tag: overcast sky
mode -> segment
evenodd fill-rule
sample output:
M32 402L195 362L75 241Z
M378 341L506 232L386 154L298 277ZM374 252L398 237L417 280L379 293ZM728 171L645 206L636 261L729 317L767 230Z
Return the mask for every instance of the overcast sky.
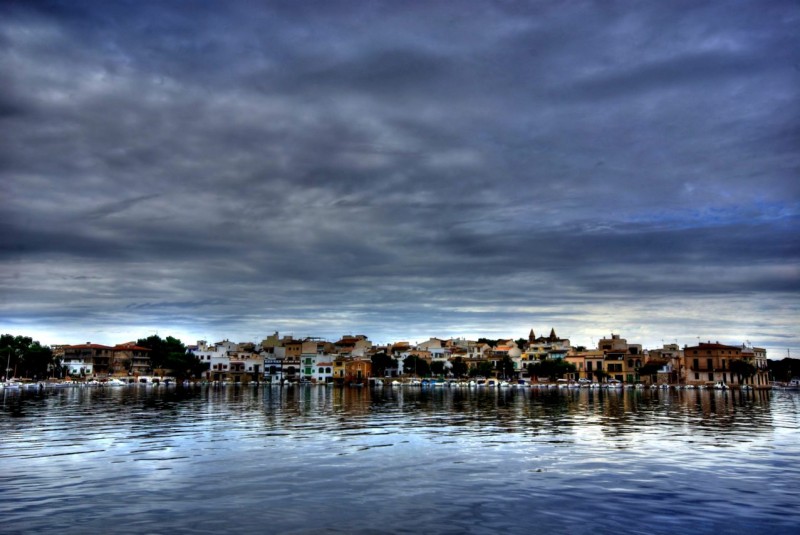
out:
M613 332L646 347L711 340L768 347L771 357L800 356L800 9L797 1L709 2L332 2L79 2L4 2L0 12L0 331L33 336L44 343L117 343L158 333L183 339L254 341L274 332L334 338L360 332L379 342L458 336L515 337L556 331L587 347Z

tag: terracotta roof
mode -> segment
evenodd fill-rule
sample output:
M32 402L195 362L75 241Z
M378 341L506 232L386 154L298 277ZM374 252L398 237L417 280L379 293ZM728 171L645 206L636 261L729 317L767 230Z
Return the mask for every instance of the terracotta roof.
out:
M144 347L138 346L134 344L130 343L124 344L119 344L113 347L114 350L124 350L145 351L151 351L151 349Z
M737 350L741 351L741 347L735 346L731 346L717 343L701 343L697 346L692 346L685 349L720 349L733 350Z
M65 349L104 349L109 350L113 349L112 347L99 344L85 343L87 344L70 345L65 347Z

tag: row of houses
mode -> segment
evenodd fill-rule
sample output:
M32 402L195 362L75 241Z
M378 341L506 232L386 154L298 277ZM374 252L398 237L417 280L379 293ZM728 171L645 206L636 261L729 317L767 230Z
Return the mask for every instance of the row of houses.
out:
M675 344L668 344L658 349L644 350L641 344L630 343L618 334L599 340L596 349L574 348L568 339L560 338L552 328L548 336L536 336L532 329L527 340L499 340L496 344L459 338L443 339L433 338L421 343L397 342L389 345L375 346L363 335L348 335L333 343L317 338L295 339L274 334L258 344L235 344L227 340L213 345L201 341L191 350L209 366L205 379L212 381L242 382L261 381L274 382L295 381L360 383L373 376L373 357L380 354L389 358L389 364L381 366L381 377L397 377L414 374L414 370L403 370L407 357L415 357L431 365L439 361L444 375L453 375L454 363L460 360L466 370L476 369L484 362L492 365L480 368L494 374L506 373L501 364L506 359L513 364L513 377L506 378L537 381L548 379L530 376L528 365L546 360L563 361L572 365L575 370L565 373L566 380L617 381L624 383L706 384L720 382L733 385L742 384L767 387L769 383L766 349L745 346L732 346L709 342L682 348ZM753 374L744 373L734 365L735 360L752 365Z
M733 385L747 384L759 387L769 385L766 350L744 345L735 346L709 342L690 347L668 344L658 349L644 350L641 344L629 343L617 333L598 341L597 348L573 347L568 338L560 338L552 328L548 336L536 336L532 329L527 339L488 341L474 341L461 338L440 339L432 338L421 343L397 342L387 345L375 345L364 335L347 335L334 342L314 337L299 339L274 333L258 343L237 343L227 340L211 344L203 340L188 348L206 367L201 380L234 383L304 381L323 383L361 383L373 377L373 363L379 354L383 362L374 368L383 378L414 374L414 370L404 370L404 364L411 356L433 367L436 362L442 375L453 376L480 369L481 373L512 375L506 379L545 380L550 378L531 377L529 365L546 361L560 361L572 365L564 367L566 380L599 382L691 384L697 385L720 382ZM102 377L145 375L151 373L148 350L131 342L114 346L87 344L64 347L64 362L70 374ZM751 367L743 370L740 363L746 363Z
M641 382L665 384L702 385L721 383L728 385L747 385L766 388L770 383L766 349L743 345L727 345L716 342L708 342L682 348L677 344L665 344L662 348L644 351L640 344L630 344L618 335L600 341L596 350L569 352L563 359L575 366L574 379L617 381L624 383L637 383Z

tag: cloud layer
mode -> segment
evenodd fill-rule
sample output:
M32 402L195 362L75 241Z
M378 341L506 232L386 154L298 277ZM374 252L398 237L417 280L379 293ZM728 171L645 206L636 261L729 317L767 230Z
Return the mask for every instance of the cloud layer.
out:
M800 97L799 9L796 3L647 4L431 2L38 3L19 2L0 7L0 168L3 218L0 222L0 324L5 331L37 334L49 343L127 339L157 330L192 337L255 339L275 330L334 337L351 330L382 341L456 335L517 336L551 327L585 345L611 330L646 344L711 338L800 351L800 223Z

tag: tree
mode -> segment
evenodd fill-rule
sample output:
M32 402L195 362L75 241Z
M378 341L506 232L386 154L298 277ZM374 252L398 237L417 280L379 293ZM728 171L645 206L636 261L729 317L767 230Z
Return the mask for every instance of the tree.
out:
M150 349L150 361L152 369L163 368L168 368L167 363L169 362L173 363L180 362L186 354L186 347L180 340L170 336L163 340L157 335L152 335L147 338L138 340L137 345Z
M502 359L497 362L498 373L504 378L509 378L515 376L516 372L513 360L508 355L504 355Z
M473 377L477 376L488 377L493 375L494 371L494 366L492 362L488 361L481 361L474 367L469 370L469 375Z
M756 367L747 361L740 359L735 359L730 361L730 371L738 377L739 384L742 384L757 373Z
M486 344L493 348L497 346L498 344L498 340L494 340L485 338L479 338L478 341L479 344Z
M768 361L769 370L775 380L783 382L787 382L791 380L791 378L800 376L800 359L786 357L779 361L771 360Z
M528 365L528 372L533 377L546 377L552 381L562 377L569 373L574 373L576 369L574 364L558 359L553 359L545 358L537 363L532 363Z
M466 376L469 370L467 365L464 361L462 357L458 356L453 359L451 373L456 377L461 377Z
M138 339L137 345L150 349L151 368L165 370L180 378L200 376L208 368L208 364L201 361L194 354L187 352L186 347L180 340L170 336L163 340L157 335L153 335L145 339Z
M410 355L403 360L403 367L404 373L419 376L426 376L430 375L430 365L426 360L414 355Z
M430 366L430 370L432 375L440 376L445 373L445 361L438 360L431 362Z
M371 356L372 366L372 375L375 377L384 377L386 374L386 370L395 366L395 360L384 352L379 352Z
M658 371L663 365L660 363L651 361L645 364L638 369L638 373L641 378L647 377L650 382L656 382L653 380L653 376L657 375Z
M596 369L593 373L598 382L602 382L604 378L608 377L608 373L601 369Z
M27 336L16 336L5 334L0 337L0 364L3 368L8 367L7 372L4 368L0 374L7 377L14 374L29 378L40 379L47 378L61 369L61 362L53 356L51 348L47 346L43 346L38 342Z

